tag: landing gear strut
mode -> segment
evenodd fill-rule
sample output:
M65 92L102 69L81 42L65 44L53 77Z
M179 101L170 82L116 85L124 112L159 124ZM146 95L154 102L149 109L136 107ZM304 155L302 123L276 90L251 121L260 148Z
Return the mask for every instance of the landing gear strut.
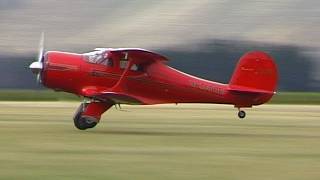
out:
M86 130L86 129L95 127L99 122L101 118L101 115L106 111L112 106L113 106L113 103L103 102L92 100L90 101L84 102L80 105L75 114L73 119L75 127L81 130Z
M241 120L242 119L245 118L246 114L245 111L239 109L238 116Z

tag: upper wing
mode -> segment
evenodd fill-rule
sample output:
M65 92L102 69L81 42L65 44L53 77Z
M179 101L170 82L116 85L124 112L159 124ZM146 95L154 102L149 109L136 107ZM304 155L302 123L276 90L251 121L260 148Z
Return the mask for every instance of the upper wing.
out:
M125 69L122 73L117 83L111 88L111 92L122 93L126 94L125 93L125 89L122 87L124 87L126 83L127 77L131 68L135 65L143 66L145 67L152 63L160 61L167 61L169 60L165 57L161 55L144 49L132 48L119 48L117 49L105 49L114 55L117 55L121 57L128 62Z
M157 61L168 61L168 59L164 56L160 54L144 49L138 48L97 48L94 50L105 50L111 52L112 54L125 55L129 57L133 62L138 64L151 63Z

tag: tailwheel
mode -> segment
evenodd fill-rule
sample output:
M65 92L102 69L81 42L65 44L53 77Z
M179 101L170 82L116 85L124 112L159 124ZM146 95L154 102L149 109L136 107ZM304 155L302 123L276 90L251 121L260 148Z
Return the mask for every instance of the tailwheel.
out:
M79 129L80 130L86 130L86 129L95 127L97 124L97 120L95 118L88 116L86 116L82 115L86 108L88 104L89 103L82 103L75 114L74 119L73 117L75 127Z
M239 110L238 115L239 118L241 119L245 118L246 114L246 112L242 110Z

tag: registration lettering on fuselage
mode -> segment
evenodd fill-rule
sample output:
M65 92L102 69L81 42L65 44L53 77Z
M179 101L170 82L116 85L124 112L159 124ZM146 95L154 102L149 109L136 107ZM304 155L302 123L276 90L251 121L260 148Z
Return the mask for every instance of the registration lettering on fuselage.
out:
M204 84L192 81L191 84L192 87L195 88L196 88L206 91L220 95L224 95L225 94L225 90L218 87L216 87L209 85Z

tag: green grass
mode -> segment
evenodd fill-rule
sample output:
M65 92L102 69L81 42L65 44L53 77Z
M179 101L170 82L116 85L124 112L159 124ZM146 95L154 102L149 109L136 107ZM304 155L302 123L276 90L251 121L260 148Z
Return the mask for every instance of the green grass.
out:
M86 179L110 179L169 180L182 179L186 180L203 179L211 179L227 180L231 179L256 180L278 179L282 180L319 179L320 175L320 110L320 106L274 105L265 105L247 110L247 119L239 121L236 117L236 110L232 106L214 105L188 105L134 106L124 106L124 111L119 111L114 108L105 113L101 122L96 128L86 131L79 131L74 128L71 118L79 103L71 102L0 102L0 179L39 179L43 180Z
M320 105L320 92L278 92L272 99L270 103L273 104L308 104L312 105L312 104L316 105Z
M78 101L82 98L80 98L72 94L61 92L55 92L51 90L0 90L0 101ZM320 92L278 92L272 99L269 103L274 104L309 104L320 105Z
M80 100L80 98L75 95L69 93L61 92L57 92L50 90L19 90L14 89L10 90L0 90L0 101L71 101Z

